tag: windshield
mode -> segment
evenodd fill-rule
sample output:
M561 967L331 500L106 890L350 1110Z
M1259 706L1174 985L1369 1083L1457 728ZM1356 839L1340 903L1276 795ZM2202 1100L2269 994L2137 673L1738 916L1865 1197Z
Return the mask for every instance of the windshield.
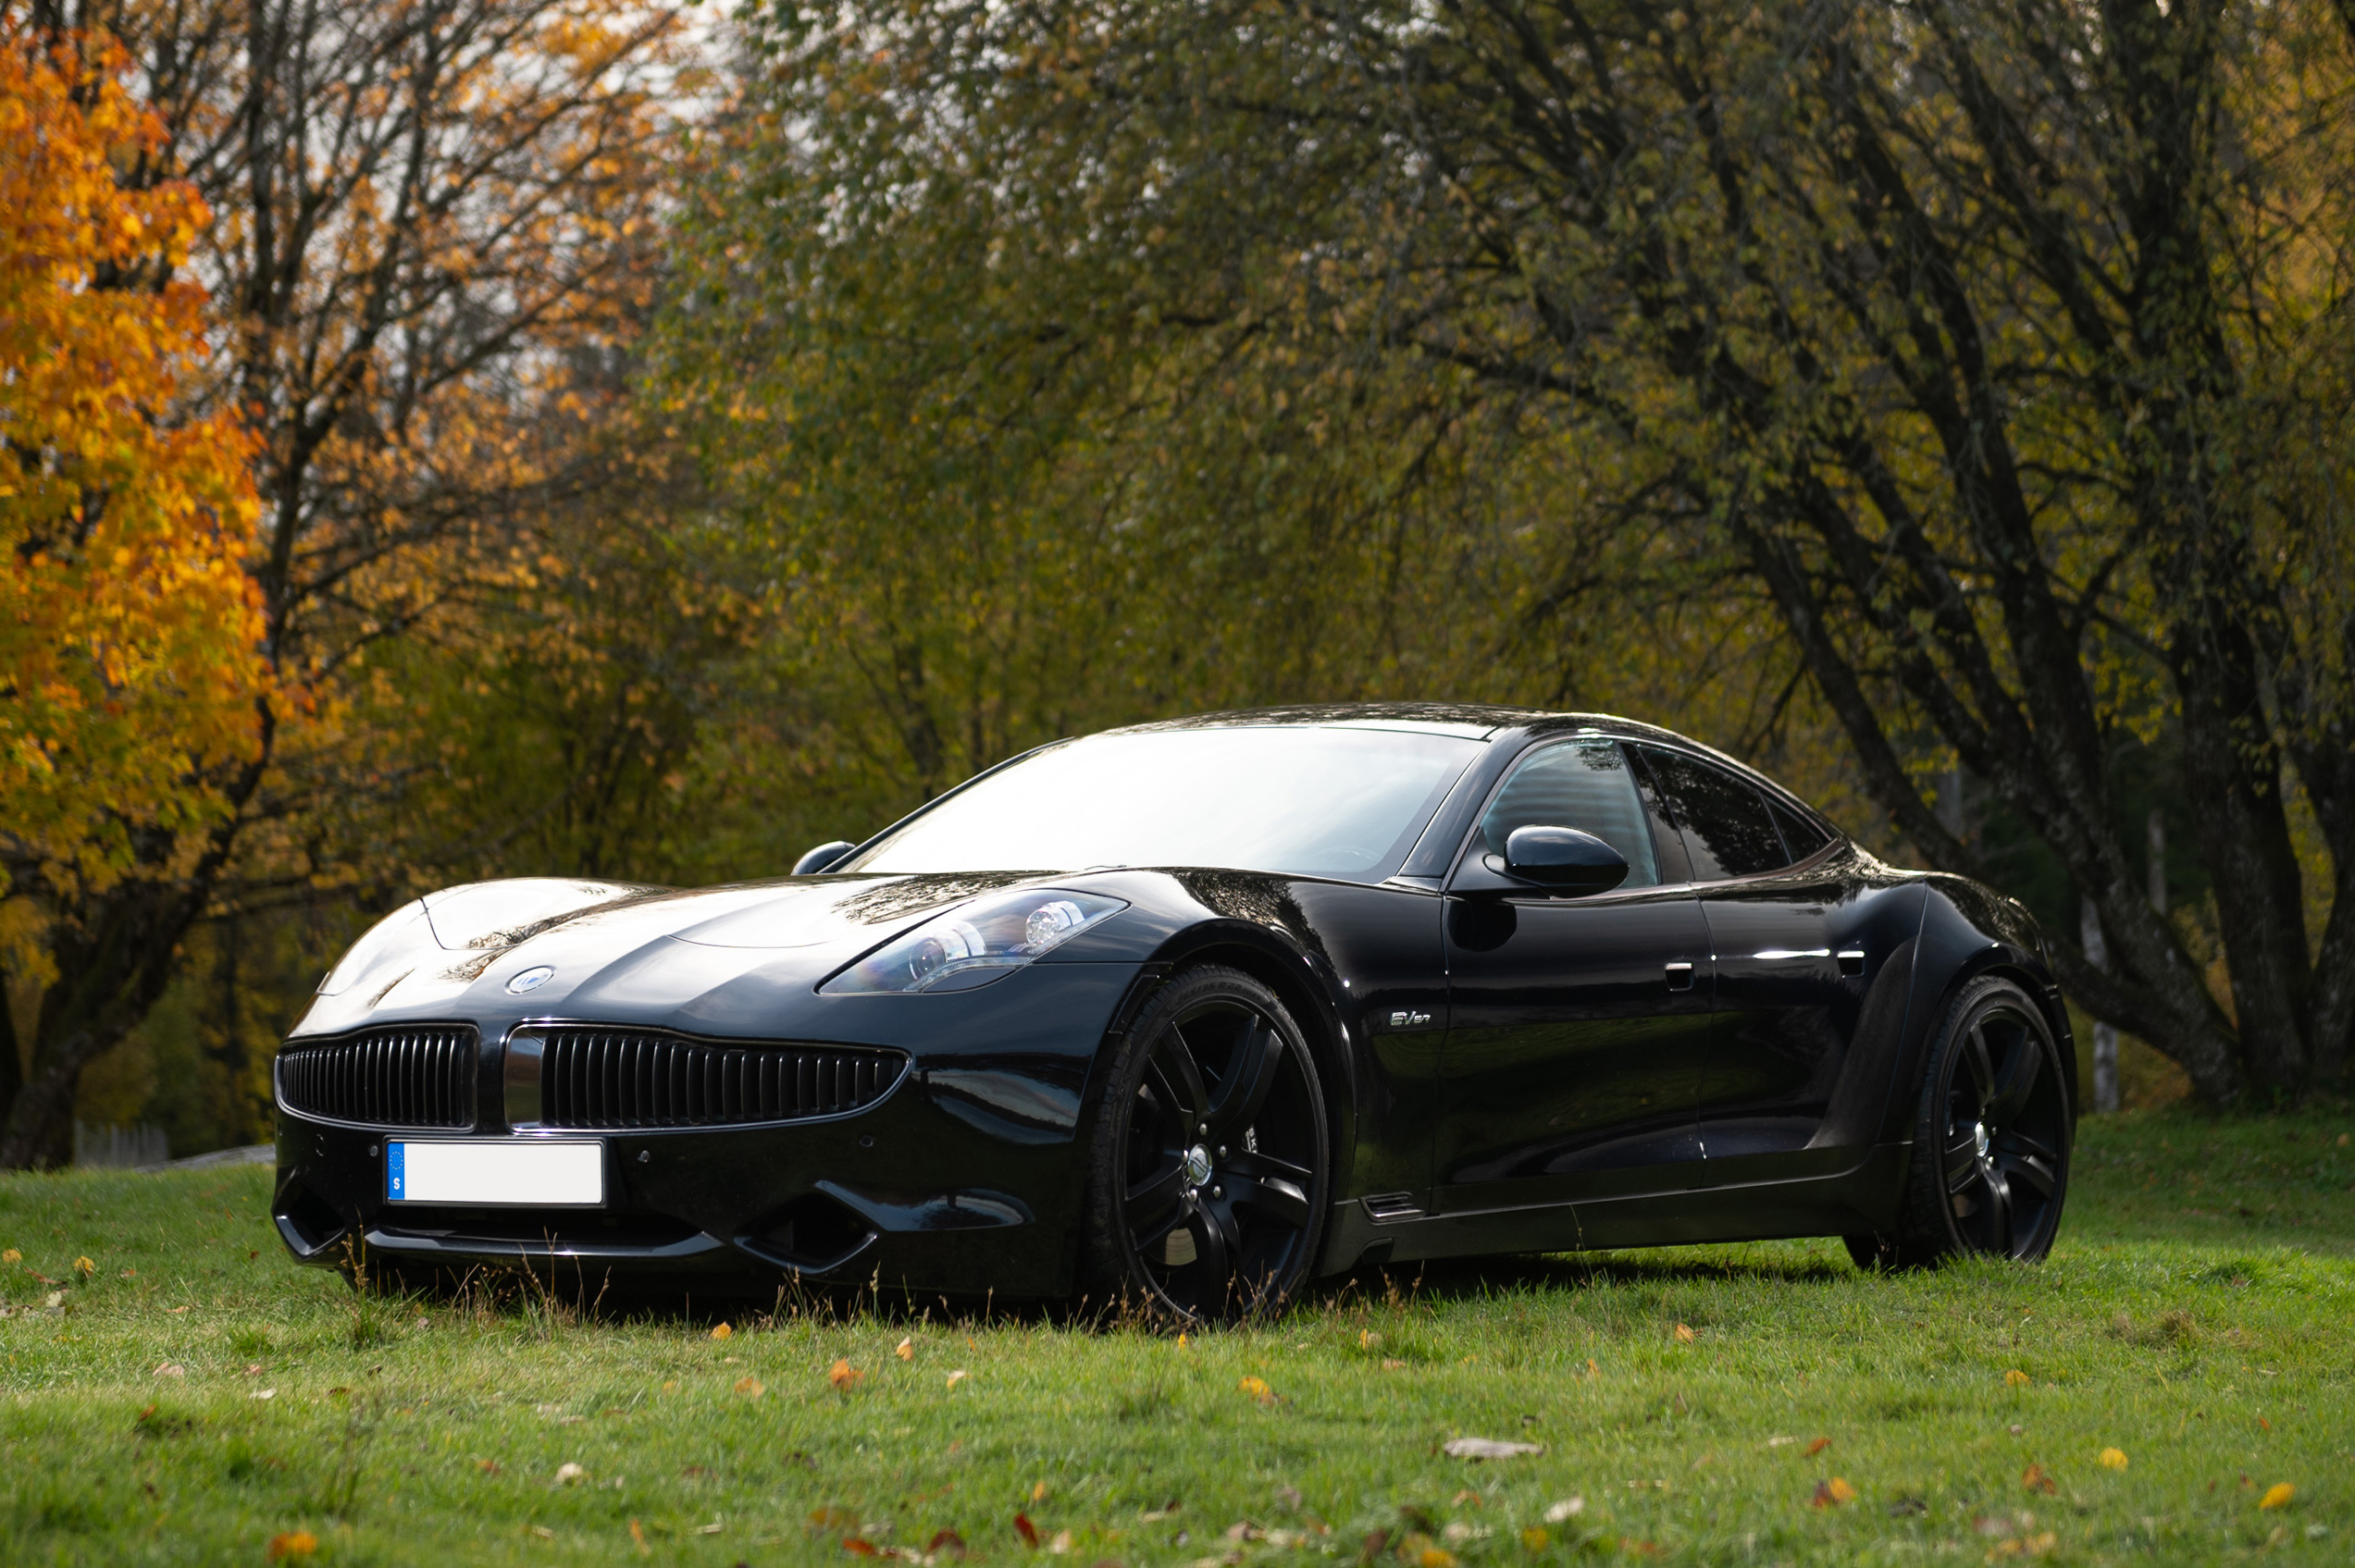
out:
M1424 820L1484 743L1453 736L1359 727L1254 726L1109 734L1072 741L1036 753L943 798L837 870L894 872L1078 870L1102 866L1206 866L1375 881L1404 860Z

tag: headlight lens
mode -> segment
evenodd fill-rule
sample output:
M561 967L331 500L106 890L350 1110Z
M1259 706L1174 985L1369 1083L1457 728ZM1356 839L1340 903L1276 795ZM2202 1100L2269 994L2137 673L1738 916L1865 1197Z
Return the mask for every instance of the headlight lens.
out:
M947 992L972 989L1001 978L1129 906L1122 900L1094 894L1060 890L1028 890L983 899L938 916L896 939L819 987L823 994Z

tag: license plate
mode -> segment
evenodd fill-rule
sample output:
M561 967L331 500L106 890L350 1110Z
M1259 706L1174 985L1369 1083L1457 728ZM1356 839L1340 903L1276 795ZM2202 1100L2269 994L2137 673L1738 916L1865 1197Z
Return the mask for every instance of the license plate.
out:
M389 1141L385 1146L386 1196L390 1202L436 1204L599 1207L605 1204L603 1144L597 1141L520 1140L449 1142Z

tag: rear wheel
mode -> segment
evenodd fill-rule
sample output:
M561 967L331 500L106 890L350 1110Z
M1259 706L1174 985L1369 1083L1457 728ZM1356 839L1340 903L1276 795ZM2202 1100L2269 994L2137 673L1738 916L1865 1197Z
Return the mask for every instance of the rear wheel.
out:
M1844 1239L1859 1267L1920 1267L1971 1254L2041 1262L2053 1243L2064 1204L2073 1130L2071 1103L2059 1052L2039 1009L2015 983L1997 976L1971 982L1952 1005L1929 1058L1898 1228L1893 1235L1854 1235Z
M1097 1309L1133 1306L1184 1320L1280 1309L1308 1279L1328 1201L1327 1123L1319 1074L1300 1031L1272 991L1239 969L1208 966L1181 974L1162 988L1116 1050L1110 1083L1097 1126L1082 1245L1082 1288Z

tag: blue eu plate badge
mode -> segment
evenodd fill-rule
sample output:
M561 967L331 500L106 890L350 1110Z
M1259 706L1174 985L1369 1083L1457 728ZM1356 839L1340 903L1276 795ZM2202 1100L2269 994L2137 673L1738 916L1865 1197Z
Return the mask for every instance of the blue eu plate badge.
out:
M404 1197L405 1166L405 1146L403 1142L388 1141L386 1145L387 1193L389 1199L398 1201Z

